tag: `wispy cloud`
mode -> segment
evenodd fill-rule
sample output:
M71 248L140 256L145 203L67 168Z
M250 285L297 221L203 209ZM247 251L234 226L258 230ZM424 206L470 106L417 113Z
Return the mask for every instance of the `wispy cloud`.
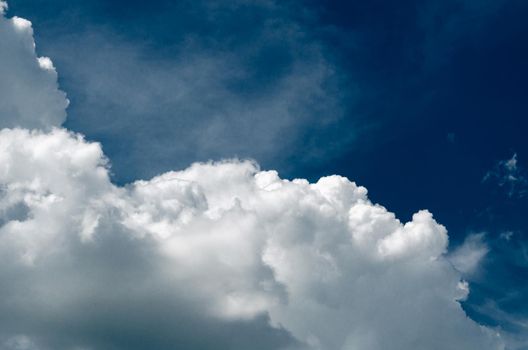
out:
M505 311L495 302L491 300L488 300L479 306L473 306L474 310L503 324L506 329L503 330L503 335L506 340L507 338L508 346L507 350L524 350L528 348L528 319L525 317L513 314Z
M519 198L523 197L527 194L528 186L528 178L524 169L518 164L517 153L514 153L511 158L499 161L492 170L488 171L483 178L481 182L487 182L495 184L504 189L510 198Z
M94 25L71 33L60 33L47 47L65 76L64 83L73 101L67 126L104 142L121 178L148 177L169 169L183 167L193 161L236 157L256 159L265 164L272 163L286 167L291 158L301 164L320 159L326 159L337 152L337 146L350 142L357 134L349 122L343 123L345 98L349 105L353 99L353 86L343 85L341 75L326 47L317 38L316 29L304 22L300 5L273 1L235 1L229 2L186 1L177 3L163 2L163 11L154 5L165 24L163 28L145 18L133 16L121 26Z
M489 252L491 250L485 241L485 234L483 233L469 235L462 244L449 254L449 259L455 268L464 274L469 275L477 272L482 261Z

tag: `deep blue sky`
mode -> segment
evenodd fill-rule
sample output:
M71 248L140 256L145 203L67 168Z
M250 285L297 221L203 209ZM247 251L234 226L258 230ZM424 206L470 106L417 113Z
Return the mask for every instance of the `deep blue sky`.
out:
M467 276L473 292L465 306L469 313L482 322L500 326L522 336L528 333L523 323L528 317L528 184L528 120L528 21L528 2L519 0L372 1L285 1L273 6L266 1L239 1L227 3L156 0L148 1L10 0L10 13L32 20L40 55L51 56L59 72L61 86L71 99L67 127L100 142L112 163L115 182L122 183L151 176L195 162L234 156L256 158L264 168L278 169L282 176L314 179L335 173L349 177L369 189L371 199L394 211L402 220L408 220L414 211L427 207L448 230L454 248L470 234L482 232L490 251L478 272ZM508 168L505 162L517 154L515 168Z

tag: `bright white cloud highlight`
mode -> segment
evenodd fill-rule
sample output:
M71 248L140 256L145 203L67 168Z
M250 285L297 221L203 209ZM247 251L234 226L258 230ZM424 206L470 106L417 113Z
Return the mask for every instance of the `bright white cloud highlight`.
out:
M428 211L418 211L410 222L403 224L392 213L368 200L366 189L340 176L324 177L314 184L302 179L282 180L275 171L261 171L254 162L237 160L195 164L184 170L166 173L147 181L138 181L122 188L111 183L101 147L63 129L33 130L13 128L0 131L0 281L0 350L29 349L196 349L310 349L314 350L505 349L498 334L469 320L458 302L466 297L469 289L444 255L448 242L446 229L435 221ZM66 99L56 88L56 74L49 59L35 57L30 25L22 20L0 19L1 44L0 67L19 88L0 95L0 118L4 126L50 127L63 121Z
M16 283L1 290L0 310L13 320L10 329L18 334L31 335L22 320L36 314L54 324L60 321L75 325L84 317L78 312L90 301L92 317L103 319L109 310L123 322L129 311L120 304L148 307L151 297L170 308L179 302L205 318L227 321L250 320L268 313L271 325L283 328L312 349L406 349L414 347L430 349L502 349L498 336L467 318L458 301L466 296L467 289L460 286L460 276L443 255L447 246L446 230L426 211L419 212L404 226L386 209L369 201L365 189L341 177L330 176L311 184L304 180L281 180L275 172L263 172L251 161L232 161L194 165L183 171L166 173L149 181L139 181L122 189L110 183L103 154L98 144L85 142L80 136L56 129L49 133L5 129L0 134L0 150L3 224L0 230L1 279L6 280L16 273ZM48 330L46 337L60 336L61 328Z
M68 104L65 94L58 89L57 75L50 58L39 58L36 53L31 22L19 17L6 18L2 15L7 7L6 3L0 1L0 117L0 127L11 127L44 128L51 126L60 126L67 116L65 110Z

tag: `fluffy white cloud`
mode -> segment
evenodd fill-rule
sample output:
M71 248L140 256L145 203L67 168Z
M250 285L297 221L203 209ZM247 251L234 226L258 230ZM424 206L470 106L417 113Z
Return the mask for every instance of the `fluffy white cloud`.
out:
M458 301L468 292L460 284L460 276L443 255L447 246L446 230L426 211L419 212L404 226L386 209L369 201L364 188L338 176L325 177L312 185L305 180L281 180L274 171L260 171L257 165L247 161L195 164L183 171L167 173L148 181L139 181L121 189L111 184L100 147L64 130L56 129L48 133L7 128L0 133L0 185L2 189L2 226L0 230L0 279L13 282L0 288L0 311L7 326L1 332L8 343L12 337L23 335L42 348L70 348L77 346L112 348L112 340L92 339L85 333L77 339L63 339L64 326L74 334L85 327L87 307L95 334L107 328L126 333L136 331L139 320L127 323L133 317L155 318L155 314L133 315L153 304L175 313L180 309L219 322L253 321L268 314L271 327L287 332L306 347L317 349L406 349L410 348L445 349L502 349L499 337L466 317ZM165 337L165 332L152 324L144 336ZM44 332L34 325L32 317L48 322ZM200 337L199 325L194 335ZM181 316L185 322L191 316Z
M275 171L261 171L254 162L237 160L195 164L184 170L119 187L109 181L108 164L99 144L85 141L81 136L56 127L46 131L13 128L0 131L0 325L0 350L29 349L211 349L295 349L330 350L471 349L494 350L505 349L499 335L467 318L459 302L469 291L445 256L448 242L446 229L435 221L429 211L416 212L411 222L403 224L393 214L368 200L366 189L340 176L324 177L314 184L302 179L282 180ZM51 109L33 107L15 117L6 109L0 110L0 118L7 127L25 120L27 127L52 126L60 122L64 111L54 99L43 104ZM46 97L52 84L42 84L42 72L52 72L49 60L40 59L39 69L10 77ZM1 19L2 33L25 39L25 44L33 42L27 21ZM1 42L0 67L16 73L19 65L6 50L19 50L19 40ZM11 94L1 95L0 106L12 104ZM27 49L22 60L37 60L34 51ZM15 101L31 100L23 89ZM58 117L41 119L43 111Z
M58 89L57 74L50 59L46 57L40 57L36 55L31 22L19 17L6 18L3 14L7 8L6 2L0 1L0 96L0 127L12 127L45 128L51 126L59 126L66 118L65 110L68 104L65 94Z

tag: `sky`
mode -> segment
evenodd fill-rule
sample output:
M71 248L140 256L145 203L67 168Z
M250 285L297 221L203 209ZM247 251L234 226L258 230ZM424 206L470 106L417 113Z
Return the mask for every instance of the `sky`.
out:
M528 349L528 153L527 122L528 36L528 3L520 0L369 1L263 0L206 1L10 0L0 21L0 223L0 316L0 350L95 349L313 349Z

